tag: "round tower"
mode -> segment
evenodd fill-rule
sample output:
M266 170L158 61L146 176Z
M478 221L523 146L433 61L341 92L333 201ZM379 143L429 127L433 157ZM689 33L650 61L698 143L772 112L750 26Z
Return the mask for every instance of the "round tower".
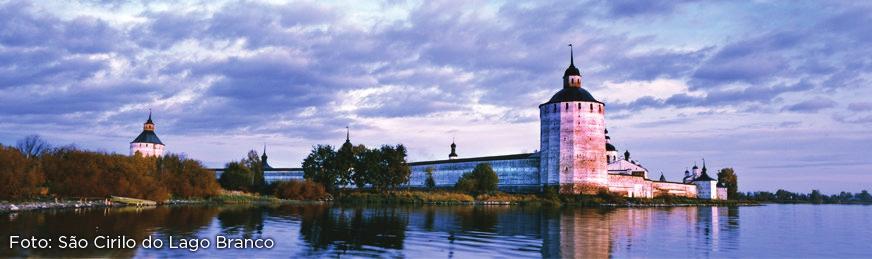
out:
M605 108L603 103L595 99L589 92L582 88L582 76L580 72L574 65L574 58L571 51L571 61L563 76L563 88L559 91L547 102L540 105L540 182L545 186L559 186L562 193L594 193L608 186L607 172L607 160L604 116Z
M149 116L143 127L143 131L130 143L130 155L141 155L146 157L153 156L159 157L163 155L165 149L165 145L160 140L155 133L155 125L152 120L151 112L149 112Z

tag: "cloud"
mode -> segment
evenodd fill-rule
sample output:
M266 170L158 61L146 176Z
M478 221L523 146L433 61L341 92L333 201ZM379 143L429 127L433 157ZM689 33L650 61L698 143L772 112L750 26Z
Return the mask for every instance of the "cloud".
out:
M825 98L815 98L813 99L807 100L783 107L781 111L788 111L804 113L814 113L824 109L832 108L836 106L836 102L832 100Z
M854 102L856 103L851 103L848 105L848 109L852 111L872 111L872 102Z

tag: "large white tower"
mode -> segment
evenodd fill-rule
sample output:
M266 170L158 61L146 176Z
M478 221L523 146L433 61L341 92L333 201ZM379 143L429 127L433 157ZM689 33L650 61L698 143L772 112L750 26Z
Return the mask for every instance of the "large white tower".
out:
M603 103L595 99L589 92L582 88L582 77L579 70L574 65L574 58L571 53L571 61L563 76L563 89L558 92L547 102L539 106L540 112L540 183L544 186L559 186L561 193L594 193L608 186L606 146L604 116L605 108Z
M160 140L154 132L155 126L152 120L151 112L149 112L148 120L144 123L143 130L130 144L130 155L141 155L146 157L153 156L159 157L164 154L165 146Z

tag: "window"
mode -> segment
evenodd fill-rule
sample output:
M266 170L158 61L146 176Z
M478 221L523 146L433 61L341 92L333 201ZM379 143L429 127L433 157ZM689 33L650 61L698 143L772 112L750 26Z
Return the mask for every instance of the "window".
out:
M593 112L593 106L594 105L590 104L590 112Z
M581 110L582 109L581 104L582 103L578 103L578 109Z
M566 103L565 106L565 110L568 111L568 103Z

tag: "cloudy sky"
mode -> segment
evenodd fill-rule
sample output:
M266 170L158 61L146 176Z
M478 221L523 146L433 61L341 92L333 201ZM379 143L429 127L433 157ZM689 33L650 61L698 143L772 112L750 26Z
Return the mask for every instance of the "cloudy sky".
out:
M785 189L804 192L816 188L826 192L872 190L872 21L872 5L859 1L687 1L445 2L388 0L384 2L189 2L41 1L33 3L0 0L0 143L10 145L27 134L39 134L57 146L73 143L82 148L127 154L129 142L139 133L149 109L153 109L158 134L171 152L184 153L211 166L220 166L266 144L272 165L296 167L314 143L342 144L346 124L351 127L352 142L370 145L403 143L409 147L411 161L447 158L452 137L456 139L460 156L467 157L533 152L538 149L538 106L560 89L562 73L569 61L568 43L574 43L576 64L584 73L584 87L607 105L606 122L614 143L656 174L675 180L695 162L705 158L710 168L735 167L742 191Z

